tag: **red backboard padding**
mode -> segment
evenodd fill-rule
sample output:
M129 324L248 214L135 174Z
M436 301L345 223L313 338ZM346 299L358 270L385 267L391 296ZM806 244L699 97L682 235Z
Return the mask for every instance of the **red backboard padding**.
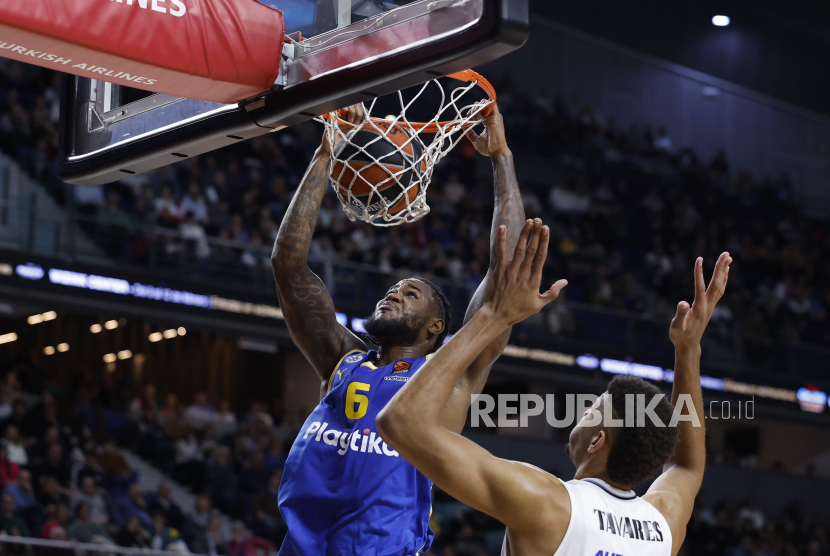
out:
M200 100L231 103L251 97L270 88L274 83L280 67L284 33L282 12L253 0L1 0L0 5L0 56L82 76L151 91Z

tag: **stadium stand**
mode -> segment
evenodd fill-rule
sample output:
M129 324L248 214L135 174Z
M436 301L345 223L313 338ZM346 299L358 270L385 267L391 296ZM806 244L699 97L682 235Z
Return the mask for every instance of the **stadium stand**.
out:
M692 254L701 253L711 263L724 245L737 260L730 291L713 319L722 352L734 352L760 368L775 360L780 339L806 346L830 342L827 314L830 304L828 223L806 218L787 176L757 176L730 168L726 152L707 162L673 143L667 130L642 126L623 130L577 99L524 93L507 78L495 82L509 138L519 160L527 214L554 224L547 278L569 278L567 298L518 331L610 342L622 315L642 316L663 328L675 301L691 290L688 269ZM148 385L143 393L120 392L80 377L74 390L55 394L35 363L23 356L2 362L0 394L0 486L4 488L0 530L8 534L167 549L236 556L278 546L286 530L275 501L285 457L305 415L287 415L279 402L253 404L245 414L235 413L227 402L198 394L188 406ZM79 225L111 261L145 266L153 253L157 266L206 278L248 281L267 288L270 278L269 249L293 192L319 139L319 128L306 124L99 188L70 188L57 177L58 74L0 59L0 148L47 188L58 205L76 208ZM349 223L332 194L325 198L313 250L316 257L370 266L380 275L401 268L439 278L469 294L487 270L491 182L469 145L463 144L439 167L428 197L433 213L415 224L385 230ZM711 507L701 495L690 525L685 555L820 555L830 552L830 529L822 517L805 515L797 499L778 516L766 516L750 501L723 499ZM437 493L433 527L436 532L435 555L466 556L497 553L502 535L499 524ZM128 448L198 495L192 511L170 500L169 486L147 493L119 448ZM236 519L229 535L216 509Z

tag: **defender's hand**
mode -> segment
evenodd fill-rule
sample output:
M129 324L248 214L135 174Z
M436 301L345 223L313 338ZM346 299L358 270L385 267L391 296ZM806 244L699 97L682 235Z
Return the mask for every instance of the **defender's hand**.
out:
M527 220L522 230L512 260L508 260L506 241L506 226L499 226L497 246L497 261L485 298L485 303L496 317L506 326L510 326L537 312L558 297L560 290L567 285L567 280L559 280L544 294L539 293L544 263L547 256L549 240L549 228L542 225L541 219Z
M340 131L345 135L355 127L359 125L367 119L367 114L365 108L361 102L341 110L339 117L352 125L340 124ZM331 154L331 147L326 134L324 132L320 149L323 154ZM339 136L336 142L339 142Z
M503 118L499 111L498 107L496 104L491 115L484 120L485 131L479 136L471 127L467 132L466 136L473 144L478 152L483 155L492 157L502 154L512 154L506 143Z
M685 301L681 301L678 305L676 315L672 321L670 329L670 339L678 352L682 352L697 348L715 307L717 303L724 294L728 278L729 266L733 260L727 251L720 255L716 264L714 272L708 288L705 286L702 267L703 261L702 256L696 260L694 269L695 279L695 299L691 306Z

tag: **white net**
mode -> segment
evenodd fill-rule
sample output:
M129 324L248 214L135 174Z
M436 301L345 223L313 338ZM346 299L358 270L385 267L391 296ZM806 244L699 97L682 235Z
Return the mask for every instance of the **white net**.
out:
M353 125L341 118L337 111L316 120L325 124L325 136L331 148L332 158L330 178L335 192L350 220L358 219L377 226L392 226L416 221L430 212L425 198L435 165L458 143L466 130L482 122L487 107L493 103L492 96L476 101L470 91L487 82L475 73L467 71L472 80L456 87L448 94L439 80L426 82L408 102L399 91L400 114L383 119L371 116L378 99L366 105L367 119L359 125ZM436 115L427 122L411 123L406 115L430 87L437 87L440 103Z

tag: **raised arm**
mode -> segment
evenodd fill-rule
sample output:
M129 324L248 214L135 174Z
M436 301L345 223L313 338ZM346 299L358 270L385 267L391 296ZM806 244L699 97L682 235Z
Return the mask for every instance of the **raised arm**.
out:
M644 498L654 505L666 518L672 530L673 538L673 555L678 552L685 537L685 528L691 516L695 498L701 486L705 465L705 433L702 395L700 381L701 339L716 304L724 294L732 257L727 253L722 253L718 260L708 289L705 285L702 268L703 260L699 257L695 263L695 299L691 306L685 301L680 302L670 328L670 338L674 345L676 353L672 394L672 402L682 415L689 415L693 420L682 420L678 422L680 437L673 456L664 467L664 471L651 486ZM692 403L692 407L680 402L681 395Z
M472 362L513 324L538 311L556 297L566 281L559 281L543 294L538 294L548 241L548 230L538 221L524 225L512 262L506 259L507 232L504 226L497 229L498 261L493 270L493 277L481 308L448 343L438 350L389 402L375 420L383 440L440 487L459 500L500 520L513 530L529 530L560 527L563 535L568 521L550 518L569 510L569 499L558 479L525 464L499 459L469 440L441 426L441 413L455 391L456 383ZM534 234L525 248L532 229Z
M469 322L482 306L495 264L499 228L504 225L506 232L506 247L511 254L515 248L519 235L525 222L525 213L516 175L512 153L507 145L504 130L503 118L496 106L492 114L484 121L485 131L479 136L471 129L467 134L479 153L492 159L494 178L494 211L491 229L491 244L490 265L487 273L475 293L466 311L464 323ZM469 405L470 394L479 394L483 388L493 364L503 351L512 331L508 328L481 351L480 355L474 359L463 374L457 386L458 392L446 407L442 419L451 430L460 431L463 427Z
M321 279L308 268L307 259L323 196L329 180L330 151L328 141L324 138L314 157L282 221L272 252L272 266L281 307L292 339L321 378L321 394L325 393L328 380L339 360L349 351L356 349L366 350L365 344L336 321L336 313L333 301ZM363 117L363 111L351 106L347 117L355 123Z

